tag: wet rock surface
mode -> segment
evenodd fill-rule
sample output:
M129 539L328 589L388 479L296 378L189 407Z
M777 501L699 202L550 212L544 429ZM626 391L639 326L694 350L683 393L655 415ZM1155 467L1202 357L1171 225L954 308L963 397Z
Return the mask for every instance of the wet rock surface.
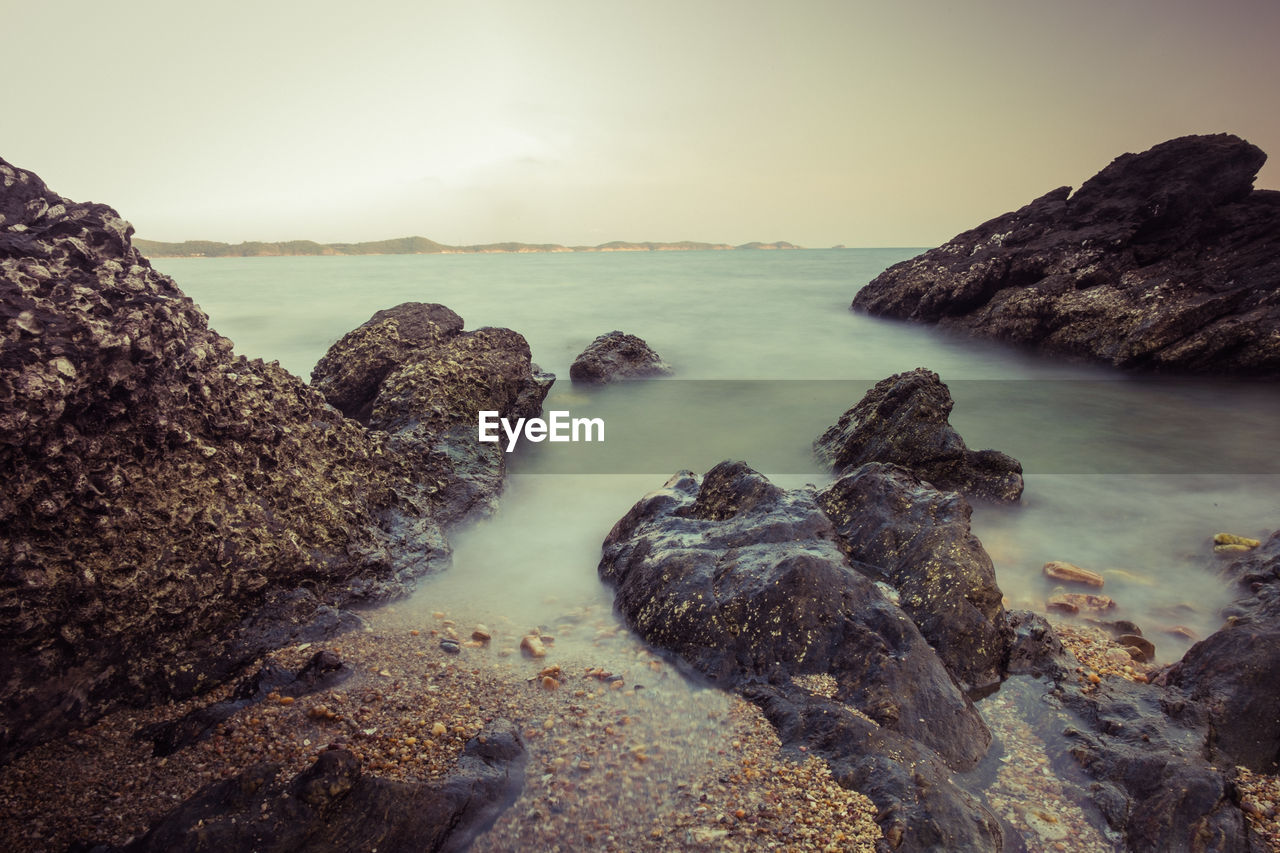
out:
M1207 708L1180 691L1146 683L1145 677L1099 679L1069 650L1052 627L1040 616L1022 610L1009 614L1016 636L1009 674L1026 674L1041 680L1037 685L1020 688L1033 695L1036 709L1029 717L1030 727L1040 734L1049 762L1062 780L1078 779L1073 798L1089 806L1096 824L1111 832L1125 850L1266 850L1249 832L1231 767L1216 760L1211 752ZM1014 689L1012 679L1001 691Z
M575 359L570 368L570 378L574 383L591 384L605 384L613 381L671 375L671 369L645 341L638 337L615 330L598 337Z
M787 742L815 750L843 772L850 784L881 780L864 791L882 811L881 827L909 849L927 849L941 838L986 847L999 837L994 820L977 802L947 782L947 768L968 769L983 757L991 738L978 715L909 617L886 599L873 580L853 568L836 544L839 535L809 490L784 491L741 462L723 462L701 478L684 471L636 505L608 535L599 569L602 579L615 587L615 606L645 640L675 654L699 674L759 704ZM818 695L798 685L815 674L833 678L830 696Z
M818 504L834 524L841 545L856 568L876 580L886 581L899 592L900 604L939 655L953 677L967 690L995 686L1003 677L1013 635L1008 626L992 561L970 529L971 507L956 492L939 492L905 468L871 462L850 472L817 494Z
M1273 773L1280 764L1280 533L1275 534L1258 548L1231 563L1224 573L1249 594L1227 609L1225 627L1194 645L1167 674L1167 683L1187 692L1191 698L1205 705L1211 729L1211 747L1215 756L1257 771Z
M1267 157L1260 149L1231 134L1178 137L1139 154L1123 154L1074 192L1065 186L960 235L944 245L888 269L855 295L852 308L872 314L943 325L980 336L1132 369L1280 376L1280 192L1253 189L1254 178Z
M962 438L951 426L948 419L954 404L947 387L934 372L921 368L882 379L814 443L818 456L839 474L868 462L892 463L908 468L939 489L959 491L970 497L1002 502L1016 502L1024 489L1020 462L996 450L971 451Z
M0 161L0 466L7 474L0 498L0 637L0 758L92 720L120 701L139 703L201 692L281 643L320 639L351 627L341 605L397 595L449 552L440 527L482 502L498 484L483 451L462 444L421 438L424 432L449 430L441 418L394 433L366 429L279 365L238 357L194 303L131 246L132 227L106 205L76 203L51 192L37 176ZM453 313L437 307L403 324L452 331L458 357L414 374L427 386L416 390L402 368L394 395L375 398L392 419L394 405L457 405L474 397L514 393L516 407L540 402L532 376L522 338L503 329L458 335ZM448 488L467 481L468 465L485 475L480 486ZM359 410L358 381L343 385ZM499 379L479 378L501 365Z
M456 770L439 782L406 782L363 775L359 759L345 748L323 751L312 766L285 785L277 781L278 766L259 765L234 778L207 787L163 818L144 836L120 848L94 848L104 853L182 850L201 851L343 851L360 850L399 851L462 851L516 798L522 786L526 751L513 725L498 720L466 744Z
M306 664L295 672L269 662L252 675L241 681L230 698L195 710L177 719L143 727L135 736L153 743L155 756L171 755L210 734L216 726L247 706L270 698L289 697L294 699L317 691L331 688L344 682L352 673L339 656L329 651L319 651Z

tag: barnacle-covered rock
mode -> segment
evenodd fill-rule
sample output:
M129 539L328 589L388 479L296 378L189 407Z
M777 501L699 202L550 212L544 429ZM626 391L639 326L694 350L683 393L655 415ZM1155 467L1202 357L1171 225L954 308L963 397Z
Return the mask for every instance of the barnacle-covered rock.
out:
M266 647L344 627L334 605L397 593L448 549L440 529L453 458L434 446L415 454L403 453L394 434L364 428L279 365L236 356L230 342L209 328L205 314L131 246L132 227L107 205L75 203L50 191L36 175L0 161L0 606L0 758L93 718L123 699L139 702L197 692L230 675ZM446 373L432 377L432 389L400 392L441 396L457 377ZM462 320L438 307L431 327L457 332ZM415 347L422 333L403 318L397 328ZM527 375L527 347L514 357ZM363 387L354 375L345 386Z

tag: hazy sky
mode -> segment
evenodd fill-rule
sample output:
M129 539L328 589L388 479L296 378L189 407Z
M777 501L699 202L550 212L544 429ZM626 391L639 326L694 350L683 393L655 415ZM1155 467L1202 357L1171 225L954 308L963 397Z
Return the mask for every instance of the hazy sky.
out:
M594 244L609 240L788 240L808 246L932 245L1062 184L1077 185L1117 156L1186 133L1234 131L1280 159L1280 3L1275 0L894 0L826 2L551 0L393 0L205 3L0 0L6 82L0 114L0 156L36 172L64 196L110 203L135 225L139 236L163 240L368 240L417 234L453 244L506 240ZM1280 187L1280 164L1263 170L1259 186Z

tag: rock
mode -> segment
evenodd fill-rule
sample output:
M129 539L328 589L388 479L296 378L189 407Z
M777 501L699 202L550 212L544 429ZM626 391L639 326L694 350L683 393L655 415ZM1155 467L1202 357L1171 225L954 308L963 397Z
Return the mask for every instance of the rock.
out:
M1167 683L1186 692L1191 699L1204 703L1208 711L1213 754L1225 761L1265 773L1275 773L1280 760L1280 684L1280 531L1259 547L1233 562L1225 572L1247 595L1227 610L1225 626L1193 646L1166 674Z
M1002 502L1017 502L1023 489L1021 464L1011 457L994 450L971 451L949 423L949 415L954 405L947 387L934 372L921 368L881 380L814 443L818 457L840 474L867 462L893 463L911 470L938 489L959 491L970 497Z
M615 330L598 337L575 359L570 368L570 378L574 383L593 384L605 384L616 380L635 379L671 375L671 369L643 340L635 336Z
M431 782L402 782L363 775L357 757L343 748L322 751L313 765L288 783L278 780L279 766L259 765L234 778L209 785L160 819L146 834L120 848L104 848L121 853L176 850L201 851L316 851L377 850L386 853L428 850L459 851L467 849L474 837L487 830L523 787L526 752L512 724L498 720L467 743L456 769L442 780Z
M1061 704L1070 713L1052 712L1039 722L1052 763L1067 777L1067 767L1078 767L1095 781L1086 790L1113 830L1122 837L1126 850L1250 850L1248 828L1234 796L1228 770L1219 768L1207 761L1205 730L1197 708L1187 709L1180 720L1165 713L1179 704L1177 699L1149 686L1112 678L1087 693L1068 678L1055 686L1048 701Z
M1121 634L1116 641L1122 646L1131 650L1130 655L1136 660L1146 662L1155 660L1155 648L1153 643L1138 634Z
M1131 369L1280 376L1280 193L1251 188L1266 154L1234 135L1177 137L1140 154L1123 154L1072 194L1068 186L1051 191L1019 210L995 218L922 255L889 268L855 295L852 308L871 314L937 324L974 334Z
M688 471L676 475L662 489L647 496L616 524L605 541L598 572L615 590L615 607L646 641L675 653L710 681L728 687L763 678L829 673L839 683L838 697L886 727L924 742L957 768L968 768L985 753L990 734L911 620L884 598L871 579L854 570L834 543L838 534L809 490L784 491L741 462L720 462L701 480Z
M683 471L641 501L616 524L605 541L599 569L602 579L615 587L615 606L632 628L649 643L678 655L678 663L760 706L785 743L825 758L840 785L866 793L878 806L881 829L899 838L899 850L1001 849L1000 823L978 800L952 783L951 770L972 768L985 753L991 738L980 718L910 618L883 596L873 579L854 569L836 543L840 537L810 489L784 491L741 462L722 462L701 478ZM824 674L835 683L830 697L809 691L790 679Z
M1001 691L1024 689L1038 710L1026 718L1042 742L1066 797L1082 803L1091 800L1126 850L1249 850L1248 831L1232 793L1230 765L1216 766L1208 757L1209 732L1204 708L1175 691L1118 679L1089 680L1086 687L1078 681L1078 662L1062 645L1044 618L1024 610L1008 614L1017 638L1009 661L1010 678ZM1028 838L1029 849L1040 849L1035 838ZM1087 783L1074 782L1083 769Z
M1044 564L1043 569L1044 575L1052 580L1100 588L1104 587L1104 578L1099 574L1064 561L1051 561Z
M1077 593L1058 593L1049 598L1046 604L1048 610L1071 614L1086 613L1103 613L1115 608L1115 601L1108 596Z
M1219 533L1214 536L1214 550L1217 554L1230 556L1247 552L1259 546L1260 540L1225 533Z
M446 653L455 655L460 653L461 646L457 640L445 639L440 642L439 647Z
M521 651L527 656L533 658L542 658L546 656L547 652L542 640L537 634L530 634L522 638L520 646Z
M911 472L894 465L870 462L850 472L817 494L818 504L833 523L841 546L856 569L876 581L887 582L896 590L898 601L964 690L982 689L1000 683L1013 636L1007 624L992 562L970 529L971 506L957 493L937 491Z
M482 643L486 643L491 640L492 634L488 628L482 624L477 624L473 630L472 634L472 638Z
M414 577L448 555L433 504L433 484L419 479L413 460L389 451L389 439L341 416L317 393L275 364L238 357L193 302L132 247L132 227L108 206L74 202L51 192L37 176L0 161L0 468L0 566L0 760L75 726L86 725L119 702L188 697L233 676L277 644L330 636L352 622L335 608L343 603L404 593Z
M479 443L475 428L479 411L491 410L508 419L536 417L555 378L532 363L528 344L522 336L508 329L486 328L464 333L461 317L439 304L406 303L381 311L333 345L312 371L312 384L331 404L368 427L389 433L388 448L411 462L419 478L432 482L433 517L447 524L494 508L504 475L506 456L500 443Z
M196 709L176 719L148 725L136 731L135 738L152 741L154 756L168 756L204 738L219 724L243 708L271 697L291 703L298 697L337 686L351 675L352 671L333 651L317 651L296 673L269 662L238 684L229 699Z
M898 734L852 712L848 706L836 700L809 694L793 685L753 684L742 687L743 696L759 706L785 745L804 745L807 751L824 758L838 784L867 795L878 809L876 819L886 839L898 840L893 849L901 851L966 850L1001 850L1003 836L998 819L973 795L957 786L945 761L917 741Z

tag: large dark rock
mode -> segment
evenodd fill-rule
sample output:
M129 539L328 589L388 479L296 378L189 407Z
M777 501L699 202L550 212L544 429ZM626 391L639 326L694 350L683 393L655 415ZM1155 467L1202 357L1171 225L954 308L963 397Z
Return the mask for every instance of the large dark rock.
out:
M1211 730L1210 745L1221 761L1244 766L1265 773L1275 773L1280 762L1280 531L1258 548L1231 564L1225 574L1248 592L1248 596L1236 602L1226 613L1227 622L1220 630L1194 645L1166 675L1167 684L1182 689L1206 707Z
M1178 137L1142 153L1122 155L1073 193L1066 186L955 237L947 244L889 268L854 296L853 308L867 313L942 325L993 338L1126 368L1280 376L1280 192L1252 190L1254 177L1267 157L1260 149L1233 135Z
M575 359L570 368L570 377L573 382L587 384L605 384L616 380L633 379L670 375L671 369L645 341L638 337L615 330L598 337Z
M723 462L701 479L684 471L634 506L615 526L605 541L599 572L615 589L615 607L645 640L676 655L703 676L758 703L791 744L809 746L840 766L846 783L865 791L880 806L883 827L906 839L904 849L927 849L947 838L958 846L999 847L999 829L988 811L950 783L947 768L969 769L985 755L991 734L911 619L886 598L874 581L852 567L836 543L838 534L810 490L784 491L741 462ZM805 675L830 674L838 686L832 699L812 694L800 686Z
M532 363L527 341L515 331L491 327L463 333L463 318L439 304L405 303L378 313L334 344L312 371L312 383L333 405L370 428L390 433L388 447L419 471L431 473L436 506L433 517L445 524L493 507L502 484L506 456L500 443L480 443L476 436L479 411L498 411L500 417L512 419L536 417L555 378Z
M1015 633L1007 680L1000 690L1017 692L1030 725L1042 742L1067 797L1091 805L1098 819L1121 839L1126 849L1138 851L1193 850L1248 851L1266 848L1253 840L1239 805L1239 794L1232 781L1232 767L1215 760L1210 748L1211 732L1206 707L1174 689L1107 678L1095 687L1081 681L1078 661L1066 650L1044 618L1024 610L1009 613L1009 622Z
M453 489L456 447L416 441L413 453L401 452L402 436L366 429L278 365L236 356L230 342L210 329L200 309L130 245L131 226L105 205L75 203L52 192L34 175L0 161L0 471L0 646L0 759L60 732L91 721L118 702L191 695L233 675L265 650L286 642L314 641L351 625L335 608L347 602L403 593L413 578L448 555L440 520L456 518L477 499L460 500ZM468 371L424 375L431 401L453 392L440 390L491 369L531 376L526 350L507 332L493 333L504 342Z
M146 834L120 848L101 848L103 852L140 853L177 850L228 853L314 851L341 853L357 850L377 850L383 853L464 850L514 801L523 785L526 754L513 725L499 720L467 744L455 770L440 782L402 782L363 775L358 759L346 749L324 750L313 765L287 784L277 779L278 765L259 765L234 778L210 785L160 819Z
M1086 791L1112 829L1122 836L1128 849L1140 851L1194 850L1243 851L1262 849L1252 843L1229 768L1219 768L1209 758L1205 727L1194 709L1178 709L1179 699L1154 686L1111 679L1089 693L1071 678L1058 682L1050 692L1049 713L1039 719L1051 761L1066 778L1078 767L1094 780ZM1064 711L1053 710L1059 703Z
M939 489L960 491L971 497L1003 502L1017 502L1023 490L1022 468L1016 459L995 450L971 451L948 421L954 404L947 386L931 371L921 368L882 379L814 443L819 458L841 473L868 462L893 463L912 470Z
M996 686L1004 676L1013 636L1007 622L992 561L970 529L971 507L956 492L939 492L903 467L870 462L845 475L817 495L818 504L834 524L841 545L857 569L893 586L900 594L900 604L940 656L950 672L966 690Z

